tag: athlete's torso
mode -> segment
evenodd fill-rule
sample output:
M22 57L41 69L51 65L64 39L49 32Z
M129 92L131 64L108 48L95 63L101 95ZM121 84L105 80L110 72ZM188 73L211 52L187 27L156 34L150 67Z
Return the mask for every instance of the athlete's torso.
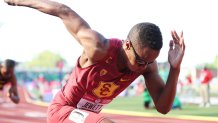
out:
M128 71L120 73L117 67L117 58L120 51L120 49L122 45L120 40L116 39L111 39L110 42L110 48L106 58L100 62L85 68L80 68L77 61L77 65L74 69L68 81L59 94L63 94L68 104L74 106L74 107L92 111L95 112L99 112L102 108L102 107L110 102L120 93L136 79L139 75L138 73L134 73L128 70Z

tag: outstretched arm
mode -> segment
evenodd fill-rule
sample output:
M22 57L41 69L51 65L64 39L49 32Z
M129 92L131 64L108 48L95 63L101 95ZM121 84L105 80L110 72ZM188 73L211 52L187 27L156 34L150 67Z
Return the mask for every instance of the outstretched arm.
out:
M74 11L72 9L65 5L60 3L48 0L6 0L4 1L10 5L23 6L35 9L47 14L58 17L62 20L68 30L79 43L84 47L85 53L90 60L96 61L104 57L105 53L105 49L109 48L108 47L108 43L106 39L99 33L91 29L88 23L82 18Z
M181 33L181 37L180 35L179 37L175 31L172 31L171 35L172 35L173 40L170 41L170 47L169 51L168 60L170 64L170 69L168 77L166 84L164 84L164 82L161 78L158 72L158 68L157 64L153 64L148 68L149 70L148 72L144 73L144 77L146 81L146 85L153 100L157 110L162 113L165 114L169 112L172 107L173 102L176 94L176 89L179 75L180 71L180 67L184 54L185 50L185 46L183 37L183 33Z

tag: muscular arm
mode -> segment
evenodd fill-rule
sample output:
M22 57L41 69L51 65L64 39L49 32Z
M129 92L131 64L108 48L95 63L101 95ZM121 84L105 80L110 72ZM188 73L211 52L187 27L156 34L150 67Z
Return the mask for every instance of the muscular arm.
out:
M158 72L158 69L157 64L151 64L153 65L149 66L148 71L143 74L144 77L146 82L146 85L151 96L153 100L157 110L158 111L163 114L165 114L169 112L172 107L173 102L175 97L176 92L176 88L180 69L175 69L171 68L169 74L166 84L164 84L164 82L160 76Z
M183 36L183 32L182 31L179 37L175 30L173 31L171 31L171 33L173 40L170 41L169 45L168 60L170 65L170 69L167 81L165 86L163 81L161 78L158 73L158 69L157 64L151 64L151 66L148 66L148 71L143 74L145 78L147 87L154 101L156 107L158 111L164 114L165 114L170 111L171 108L175 97L177 84L180 71L180 67L185 51L185 45Z
M104 57L106 53L106 49L108 48L108 43L106 39L99 33L91 29L87 22L77 14L77 13L67 6L63 4L57 2L46 0L6 0L4 1L10 5L12 5L23 6L35 9L44 13L54 16L59 17L63 22L70 33L84 48L85 54L88 58L90 60L94 62L99 60Z

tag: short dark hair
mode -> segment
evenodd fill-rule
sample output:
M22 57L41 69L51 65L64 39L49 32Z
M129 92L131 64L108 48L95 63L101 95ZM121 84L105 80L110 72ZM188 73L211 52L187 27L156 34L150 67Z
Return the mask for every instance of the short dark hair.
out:
M161 49L163 44L162 39L162 35L160 30L158 26L152 23L148 22L142 22L144 23L139 23L134 26L133 26L128 35L128 39L129 37L132 42L138 41L137 42L137 43L140 47L141 48L145 47L149 47L155 50L159 50Z
M11 59L8 59L4 60L1 64L1 66L3 66L7 68L7 69L12 68L14 68L16 65L16 61L15 61Z

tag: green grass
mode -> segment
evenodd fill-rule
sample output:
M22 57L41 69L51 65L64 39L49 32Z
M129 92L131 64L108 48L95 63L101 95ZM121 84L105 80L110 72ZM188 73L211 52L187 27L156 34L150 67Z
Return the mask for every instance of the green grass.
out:
M129 111L144 112L158 114L161 114L157 112L156 109L145 109L143 106L143 97L141 96L136 96L132 97L119 97L115 99L106 107L104 108L107 109L120 110ZM198 105L190 104L184 104L183 103L182 108L181 110L178 109L172 110L166 115L182 115L199 116L203 116L218 117L218 105L212 105L211 107L207 108L199 108Z

